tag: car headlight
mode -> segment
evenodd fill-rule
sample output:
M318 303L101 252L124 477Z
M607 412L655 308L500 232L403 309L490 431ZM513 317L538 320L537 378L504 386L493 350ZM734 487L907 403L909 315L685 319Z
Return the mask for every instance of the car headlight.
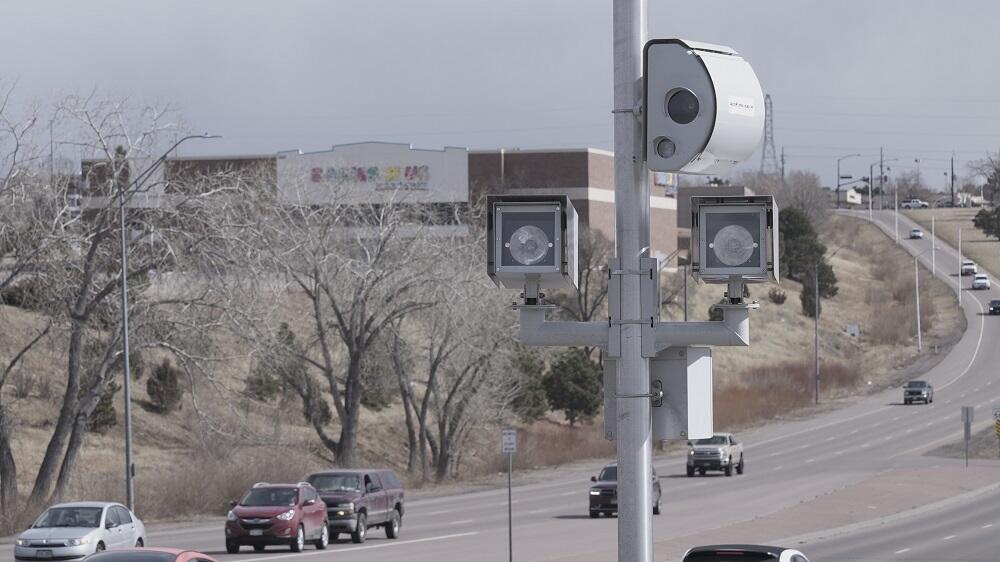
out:
M16 546L27 546L29 543L29 541L25 539L17 538L15 542Z
M288 521L293 518L295 514L295 510L293 509L280 514L275 517L278 519L284 521Z
M66 546L79 546L89 544L89 538L85 537L81 538L75 538L66 540Z
M688 454L689 456L693 456L695 452L694 452L693 448L692 450L689 450Z
M237 517L235 514L231 509L227 514L227 520L233 522L237 521Z
M590 495L599 495L601 494L601 490L599 489L593 488L591 489L590 490Z

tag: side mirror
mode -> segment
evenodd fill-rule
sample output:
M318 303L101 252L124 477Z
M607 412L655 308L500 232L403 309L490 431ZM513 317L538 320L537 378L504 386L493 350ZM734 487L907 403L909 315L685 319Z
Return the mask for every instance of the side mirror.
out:
M232 508L236 507L238 504L239 503L235 500L233 500L229 502L229 506Z
M317 502L316 501L315 499L309 499L305 501L304 505L309 506L313 505Z
M590 481L593 482L597 482L597 480L596 476L591 476Z
M692 447L693 445L694 444L690 441L687 441L687 445L688 447Z
M108 530L112 529L118 526L117 524L112 521L108 520L110 521L106 521L105 525L105 529Z

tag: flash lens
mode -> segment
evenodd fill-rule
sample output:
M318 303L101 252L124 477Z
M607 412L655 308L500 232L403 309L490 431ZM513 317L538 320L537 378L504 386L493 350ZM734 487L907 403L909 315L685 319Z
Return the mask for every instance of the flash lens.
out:
M544 259L552 245L543 230L534 225L526 225L515 230L510 239L508 245L510 253L514 260L525 266L535 265Z
M718 231L709 247L713 250L717 258L724 264L731 267L741 265L751 258L755 249L755 243L752 234L744 227L737 225L728 225Z
M676 146L674 142L668 138L663 137L657 140L655 148L658 155L662 158L670 158L676 153Z

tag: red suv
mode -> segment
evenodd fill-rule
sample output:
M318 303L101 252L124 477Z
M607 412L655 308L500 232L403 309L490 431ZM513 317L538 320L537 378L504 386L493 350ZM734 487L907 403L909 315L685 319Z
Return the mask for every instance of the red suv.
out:
M307 542L312 542L318 550L326 549L329 541L329 536L326 505L310 483L301 482L297 484L278 484L256 483L239 502L232 502L225 526L226 552L232 554L237 553L242 545L252 545L256 551L263 551L267 545L288 545L293 552L300 552Z

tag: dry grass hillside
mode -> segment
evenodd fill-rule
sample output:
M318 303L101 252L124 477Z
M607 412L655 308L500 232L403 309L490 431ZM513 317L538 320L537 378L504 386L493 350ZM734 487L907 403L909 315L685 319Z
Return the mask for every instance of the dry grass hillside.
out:
M261 403L245 397L242 389L252 362L234 342L218 341L233 351L211 365L206 373L188 381L182 409L163 415L149 409L145 377L134 384L137 508L149 519L224 513L226 503L256 480L296 481L312 469L329 465L311 430L303 421L299 400L289 396L274 403ZM841 248L832 261L839 280L840 294L824 303L820 324L825 399L837 398L896 381L908 366L921 359L932 360L935 352L956 340L965 328L951 292L927 274L921 279L925 352L918 357L914 343L912 261L877 230L860 220L833 218L824 237L831 251ZM788 413L812 401L813 321L801 313L799 284L781 281L788 300L779 306L768 299L769 286L751 286L751 296L762 304L752 316L750 349L720 348L715 350L717 423L722 427L735 427ZM58 411L65 360L64 339L57 335L29 354L8 385L4 399L17 421L13 431L22 492L28 491ZM518 462L523 466L536 466L609 455L613 450L592 424L570 428L554 417L523 428ZM123 444L120 393L116 397L119 423L102 434L88 434L70 495L74 498L122 499ZM406 440L400 407L393 405L382 410L363 412L360 445L362 463L405 468ZM0 305L0 359L8 359L47 321L42 315ZM482 428L459 460L463 477L472 478L496 472L503 464L497 453L495 428ZM690 319L707 319L709 305L721 297L722 286L690 283ZM860 324L864 333L858 339L845 333L846 324ZM158 357L145 357L146 375ZM667 308L665 316L680 317L679 309Z

